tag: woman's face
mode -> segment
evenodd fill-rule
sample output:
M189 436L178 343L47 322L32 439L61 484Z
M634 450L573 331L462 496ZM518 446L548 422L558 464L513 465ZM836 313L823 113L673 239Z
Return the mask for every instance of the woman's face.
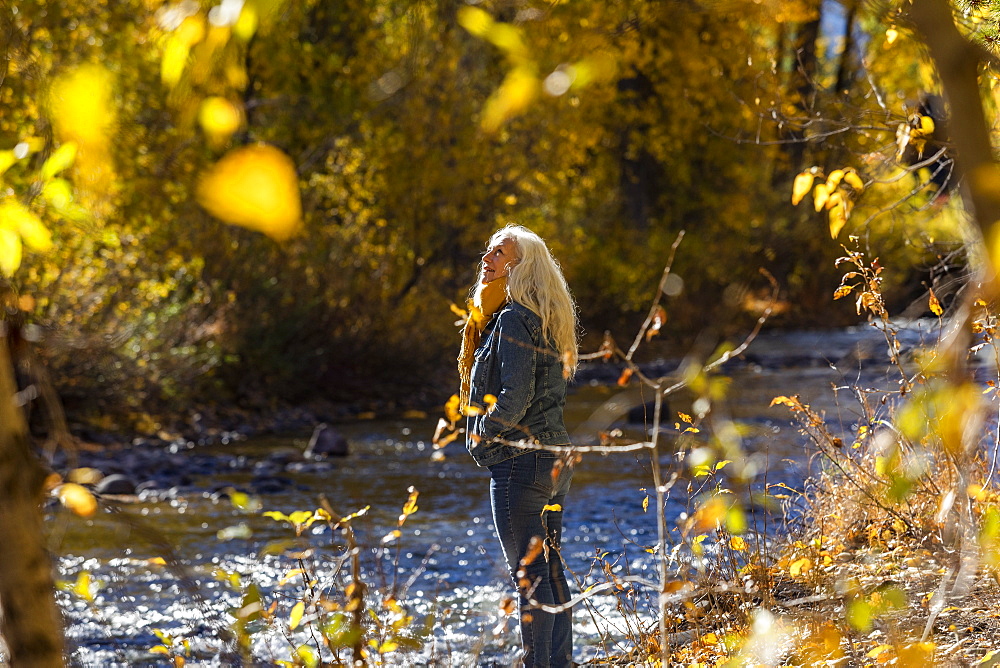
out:
M481 283L485 284L497 279L508 276L511 267L517 263L516 245L513 239L506 238L496 245L490 247L484 255L481 276Z

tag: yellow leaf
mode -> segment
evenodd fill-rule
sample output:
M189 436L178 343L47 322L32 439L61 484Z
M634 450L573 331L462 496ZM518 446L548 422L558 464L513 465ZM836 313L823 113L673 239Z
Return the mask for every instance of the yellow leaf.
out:
M743 537L739 536L732 536L730 539L730 547L734 550L739 551L743 551L747 549L747 544Z
M54 492L61 503L72 512L82 517L88 517L94 514L97 508L97 503L95 498L87 489L80 485L75 483L64 483L56 488Z
M798 397L789 397L782 395L773 398L769 406L784 405L794 409L801 409L802 405Z
M476 7L465 5L458 10L457 15L457 22L471 34L478 37L484 37L494 27L494 19L484 10Z
M500 87L488 100L484 109L481 124L484 130L491 133L497 131L502 124L523 112L536 97L540 88L540 82L534 72L528 67L520 66L513 69L508 73Z
M231 488L227 488L230 498L231 504L237 509L246 512L257 512L262 506L262 501L257 497ZM280 518L285 518L282 514L278 514L283 516ZM268 516L266 512L264 516Z
M114 104L113 77L109 70L99 65L85 65L63 75L54 82L49 98L55 127L59 136L66 141L74 141L86 146L101 146L107 143L116 122L116 110Z
M934 658L936 647L935 643L927 641L913 643L899 650L897 660L895 665L905 668L922 668L925 666L935 665Z
M23 242L36 251L44 252L51 248L51 234L36 214L19 202L12 198L7 198L0 206L0 228L5 228L15 230Z
M288 571L281 579L278 584L279 587L283 586L292 580L296 577L305 573L304 569L300 568L296 568Z
M892 646L888 644L881 644L866 653L866 656L873 658L877 657L881 654L887 651L892 649Z
M294 605L290 614L289 623L289 629L292 630L296 629L300 623L304 613L305 605L303 601L299 601Z
M831 238L836 238L846 223L848 217L846 203L838 196L833 204L830 208L828 216ZM834 197L830 197L830 201L834 202Z
M94 599L92 589L92 579L89 571L81 571L72 588L72 590L75 594L88 601L93 603Z
M809 191L812 186L814 179L814 175L812 170L807 170L798 174L794 179L793 184L791 202L793 205L797 205Z
M56 211L61 213L66 210L73 201L73 193L70 184L67 180L60 178L53 178L45 183L42 190L42 195L46 202L52 206Z
M789 574L794 577L801 575L811 569L812 565L812 561L808 558L802 557L791 564L789 568Z
M649 497L650 496L646 495L643 500L642 505L643 510L645 513L648 509L649 501Z
M831 192L824 182L815 186L813 193L815 211L818 212L824 208Z
M548 511L557 512L561 512L562 508L561 504L547 504L543 506L542 512Z
M257 29L259 20L257 9L249 3L245 3L236 22L233 26L233 34L244 41L249 41L255 33Z
M843 179L846 183L859 192L864 191L864 183L858 174L852 169L850 170L846 170Z
M919 131L923 137L930 136L935 131L935 121L929 116L924 115L919 118Z
M13 150L0 151L0 175L1 175L14 164L16 163L18 159Z
M203 175L197 187L197 200L208 212L226 222L263 232L277 241L287 240L301 228L301 203L297 174L291 159L278 149L269 145L259 144L231 150Z
M494 22L484 37L497 47L506 52L511 59L516 61L523 60L526 53L526 49L521 30L517 27L511 24L503 22Z
M203 100L200 106L198 117L199 124L211 140L218 142L225 141L241 127L243 117L240 108L228 100L222 97L213 96Z
M932 288L929 292L929 308L935 316L939 317L943 314L943 310L938 299L934 292Z
M853 286L849 285L842 285L834 292L833 297L834 300L837 300L849 295L853 291Z
M295 657L301 661L306 668L315 668L319 663L319 658L314 650L308 645L304 644L297 647L295 651Z
M826 182L826 186L829 192L834 192L844 176L844 171L839 169L834 169L828 176Z
M897 28L888 28L885 35L887 45L892 45L897 39L899 34Z
M44 180L50 179L58 173L68 168L72 165L76 158L78 150L78 144L73 141L66 141L46 159L41 168L40 175Z
M301 511L295 511L288 516L288 521L294 525L303 525L313 517L313 513L310 511L303 510Z
M190 47L196 44L204 39L206 33L205 18L199 14L195 14L184 19L173 33L181 42Z
M162 645L158 645L149 649L148 651L153 654L158 654L169 655L170 651L166 646Z
M22 256L22 249L20 235L13 230L4 227L0 227L0 271L4 275L12 277L20 265Z
M495 395L491 394L486 394L483 398L483 400L487 414L491 412L499 399Z
M406 517L416 512L419 508L416 502L419 494L417 490L412 487L408 489L409 494L408 499L403 507L402 512Z
M172 35L166 42L161 62L161 81L169 87L173 88L179 82L185 68L191 47L176 35Z

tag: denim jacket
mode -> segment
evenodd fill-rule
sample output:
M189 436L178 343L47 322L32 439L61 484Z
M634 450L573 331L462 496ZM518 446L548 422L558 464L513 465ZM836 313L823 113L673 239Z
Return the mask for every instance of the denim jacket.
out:
M471 372L470 404L484 413L468 417L466 445L479 466L490 466L531 450L503 443L523 441L545 445L566 445L570 443L563 416L567 385L560 356L550 343L542 341L540 316L516 302L509 303L496 313L484 329ZM496 404L486 413L486 395L496 396Z

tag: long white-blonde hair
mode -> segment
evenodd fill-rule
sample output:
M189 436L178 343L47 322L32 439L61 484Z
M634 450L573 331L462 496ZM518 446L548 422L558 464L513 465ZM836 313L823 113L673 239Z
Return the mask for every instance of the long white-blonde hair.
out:
M555 347L570 378L575 373L578 362L578 323L576 306L560 266L541 237L523 226L510 224L504 227L493 234L487 245L488 250L508 239L513 240L516 251L516 262L508 269L507 291L509 298L537 314L541 319L543 339ZM474 289L477 293L483 288L481 284Z

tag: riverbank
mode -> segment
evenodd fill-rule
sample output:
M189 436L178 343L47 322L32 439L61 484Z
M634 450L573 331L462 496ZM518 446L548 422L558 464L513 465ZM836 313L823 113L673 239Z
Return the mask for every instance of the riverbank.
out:
M737 550L727 534L707 530L706 553L714 562L735 564L727 571L696 577L697 569L675 579L681 595L671 609L670 636L676 661L722 662L741 652L770 652L769 656L810 666L821 660L850 665L974 665L999 641L990 571L979 568L956 589L963 556L937 517L942 496L928 492L895 512L908 518L902 530L892 522L897 518L857 490L850 479L807 466L822 445L790 428L788 406L768 406L775 395L796 389L815 410L849 417L835 427L839 438L857 434L860 424L830 388L830 381L844 378L831 364L831 355L807 338L805 351L778 339L764 340L756 351L725 370L734 378L727 403L732 418L741 422L748 456L770 453L767 481L772 498L799 504L780 536L742 535L748 548ZM509 629L491 636L505 618L496 607L504 578L489 565L488 552L473 554L466 544L491 545L489 518L481 472L467 467L460 443L448 446L444 463L432 463L430 441L435 415L414 409L388 417L333 414L294 408L286 414L259 422L243 416L217 427L202 416L192 437L163 438L171 434L81 449L81 461L104 471L141 471L157 484L138 491L131 509L151 513L181 554L222 563L233 570L257 572L270 597L289 566L246 559L279 534L269 522L233 518L229 490L258 494L266 508L288 512L314 507L317 492L327 494L338 513L372 505L365 521L368 546L376 554L378 539L395 524L408 487L419 489L421 511L413 516L400 569L419 583L407 606L422 615L436 610L428 592L452 609L434 642L448 636L458 656L470 656L479 638L489 638L490 655L503 661L510 651ZM601 564L655 581L655 532L642 501L650 481L641 458L590 454L585 457L574 483L575 502L565 510L576 541L566 556L582 574ZM624 622L579 631L588 644L584 659L597 663L641 661L656 653L657 634L648 599L643 610ZM596 365L580 374L574 412L582 419L629 389L601 380L617 373L613 366ZM322 417L346 432L353 449L348 459L310 458L305 455L311 429ZM830 431L830 460L869 476L877 470L878 449L836 448ZM85 569L100 577L114 561L106 551L96 551L90 561L67 562L66 575L76 577ZM171 599L159 619L180 635L204 633L185 626L183 601ZM256 543L240 544L238 551L219 543L218 532L237 521L248 526ZM680 526L692 508L688 499L672 499L666 515ZM160 605L159 598L122 583L145 607ZM141 560L128 563L129 574L144 583L148 566ZM845 358L857 359L850 332L844 338ZM983 506L976 522L983 520L993 499L972 499ZM615 598L596 598L604 615ZM137 613L115 608L122 619L136 619ZM804 464L800 471L786 464L792 457ZM692 541L672 533L671 545ZM664 452L663 466L670 466L671 452ZM634 647L627 656L613 648ZM171 508L186 509L171 520ZM676 368L664 360L663 373ZM584 587L608 580L585 580Z

